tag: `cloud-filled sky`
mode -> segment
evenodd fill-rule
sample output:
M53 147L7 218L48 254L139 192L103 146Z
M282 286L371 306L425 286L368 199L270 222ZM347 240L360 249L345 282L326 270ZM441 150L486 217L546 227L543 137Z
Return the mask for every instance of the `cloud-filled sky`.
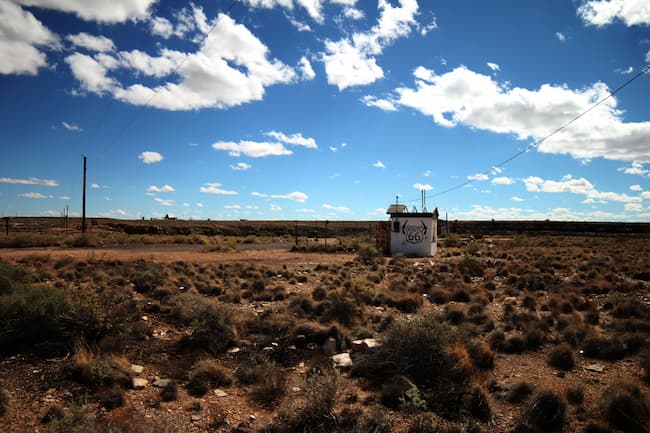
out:
M496 166L586 111L650 64L650 3L636 0L581 0L560 2L377 0L226 0L188 2L157 0L0 0L0 210L4 216L60 215L67 204L74 215L81 212L82 154L88 157L88 215L122 218L160 217L168 213L187 219L384 219L387 206L395 201L420 206L421 189L426 191L428 208L436 206L451 219L522 219L650 221L650 74L646 73L563 130L503 166Z

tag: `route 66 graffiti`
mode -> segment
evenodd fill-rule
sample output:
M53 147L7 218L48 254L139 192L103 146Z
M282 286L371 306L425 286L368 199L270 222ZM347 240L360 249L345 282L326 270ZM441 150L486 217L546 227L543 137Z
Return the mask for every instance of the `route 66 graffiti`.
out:
M415 244L421 243L426 239L427 228L424 222L421 219L421 226L415 225L408 225L408 221L403 225L402 229L402 233L405 237L408 243Z

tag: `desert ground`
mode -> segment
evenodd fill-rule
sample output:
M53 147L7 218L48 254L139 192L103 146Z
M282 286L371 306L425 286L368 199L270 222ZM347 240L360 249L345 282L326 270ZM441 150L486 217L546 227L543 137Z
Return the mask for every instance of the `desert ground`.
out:
M206 228L175 231L162 224L147 223L146 229L92 227L91 234L61 233L59 223L39 233L14 226L0 247L0 430L4 432L534 432L650 432L650 353L647 342L650 331L650 235L642 233L589 233L461 231L440 239L438 255L424 258L385 257L375 248L368 223L304 226L296 248L294 222L278 227L234 225L206 234ZM327 232L327 239L309 238Z

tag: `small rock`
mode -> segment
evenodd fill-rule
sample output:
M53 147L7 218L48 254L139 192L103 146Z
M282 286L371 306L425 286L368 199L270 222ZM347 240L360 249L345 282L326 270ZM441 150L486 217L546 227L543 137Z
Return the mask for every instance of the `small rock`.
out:
M294 387L296 386L292 387L292 391L295 393L297 393L301 392L301 388L299 387Z
M201 420L201 416L199 415L191 415L191 421L193 422L197 422Z
M145 379L141 378L133 378L133 388L136 389L144 389L148 383L149 382Z
M132 363L130 368L134 373L139 374L144 370L144 367L140 365L133 364Z
M241 349L237 347L229 348L227 352L232 354L237 353L241 350Z
M215 391L214 389L214 393L216 397L221 398L228 396L228 394L227 393L220 389L216 389Z
M153 385L154 387L163 388L167 386L172 380L173 379L159 379L155 381L154 380Z
M604 371L604 367L602 365L598 364L588 364L583 367L586 370L596 372L602 372Z
M252 415L249 415L249 419L252 423L253 422L256 420L256 416L254 414L250 414Z
M340 353L342 354L337 354L332 356L332 359L334 363L334 366L342 369L346 369L351 368L353 364L351 359L349 353Z
M266 352L271 351L275 350L274 349L273 347L269 346L265 347L262 350Z

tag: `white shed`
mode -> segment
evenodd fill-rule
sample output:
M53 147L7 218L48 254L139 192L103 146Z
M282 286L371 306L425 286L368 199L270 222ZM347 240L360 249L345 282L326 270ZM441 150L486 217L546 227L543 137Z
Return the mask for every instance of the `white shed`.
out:
M427 212L425 207L420 213L415 208L410 213L405 205L397 204L393 204L388 208L387 212L390 216L390 254L402 253L408 256L425 257L437 254L437 234L438 212L437 208L432 212Z

